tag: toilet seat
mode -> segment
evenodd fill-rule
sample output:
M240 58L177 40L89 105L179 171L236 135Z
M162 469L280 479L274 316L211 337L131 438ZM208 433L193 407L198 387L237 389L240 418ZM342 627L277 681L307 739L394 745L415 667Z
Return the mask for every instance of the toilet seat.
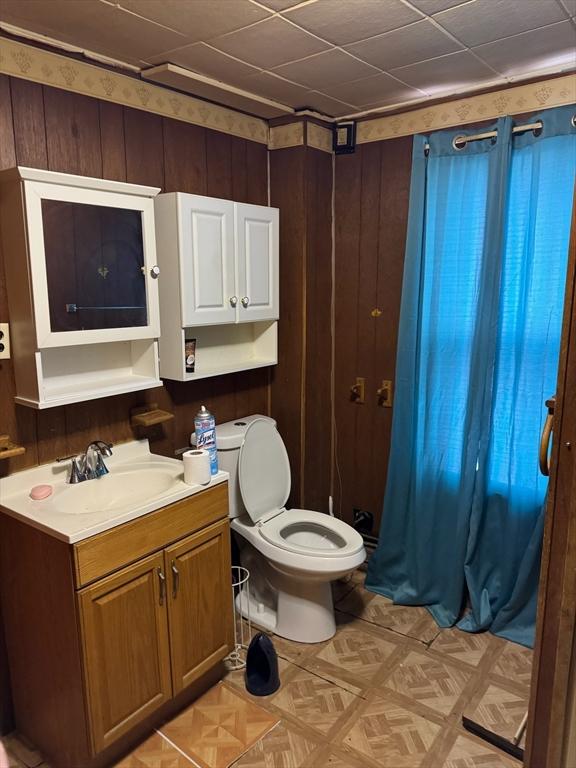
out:
M363 549L363 540L360 534L343 521L316 511L296 509L282 511L259 525L259 533L268 542L283 549L303 555L331 558L355 554Z
M360 534L343 521L315 511L298 509L286 510L285 505L288 499L291 485L290 466L286 448L274 422L263 418L253 420L246 430L238 461L238 477L242 498L247 511L262 538L274 547L303 556L322 558L345 557L363 551L363 540Z

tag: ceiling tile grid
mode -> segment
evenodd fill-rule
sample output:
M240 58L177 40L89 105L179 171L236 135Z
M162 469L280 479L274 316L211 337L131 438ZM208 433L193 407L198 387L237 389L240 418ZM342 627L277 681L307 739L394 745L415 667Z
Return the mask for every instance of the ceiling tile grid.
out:
M369 109L384 109L512 81L520 78L576 68L576 0L49 0L1 0L0 21L135 65L144 70L167 62L295 109L310 108L336 118ZM190 79L190 92L194 92L195 80Z

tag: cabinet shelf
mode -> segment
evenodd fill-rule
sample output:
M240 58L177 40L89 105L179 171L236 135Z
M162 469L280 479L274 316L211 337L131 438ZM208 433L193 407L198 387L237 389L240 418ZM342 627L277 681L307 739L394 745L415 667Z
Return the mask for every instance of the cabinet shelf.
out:
M161 374L163 378L184 381L188 381L274 365L277 363L277 321L263 322L228 325L206 326L185 329L180 328L178 334L173 333L162 348L161 363ZM184 357L184 348L185 340L196 338L195 372L191 373L185 370ZM168 355L168 344L171 340L170 349L172 354Z
M35 376L23 382L15 402L39 409L162 386L158 371L156 340L136 340L121 342L112 342L82 346L44 349L35 353Z

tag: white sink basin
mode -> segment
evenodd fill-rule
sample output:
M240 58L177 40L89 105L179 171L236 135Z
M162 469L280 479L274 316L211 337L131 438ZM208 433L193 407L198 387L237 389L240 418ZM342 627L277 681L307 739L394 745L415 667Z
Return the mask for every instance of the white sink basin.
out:
M67 514L84 514L96 512L104 512L139 506L159 496L163 495L182 479L182 473L174 470L168 471L165 465L150 462L146 467L134 465L124 468L119 467L103 477L73 485L66 484L55 500L58 510Z
M57 463L38 466L0 479L0 505L4 512L69 543L74 543L205 490L228 479L228 474L221 471L214 475L208 485L187 485L183 478L183 466L182 461L151 454L147 439L113 446L113 456L105 459L109 474L97 479L88 480L74 485L66 483L70 467ZM31 488L43 484L52 486L52 494L42 500L33 500L30 496Z

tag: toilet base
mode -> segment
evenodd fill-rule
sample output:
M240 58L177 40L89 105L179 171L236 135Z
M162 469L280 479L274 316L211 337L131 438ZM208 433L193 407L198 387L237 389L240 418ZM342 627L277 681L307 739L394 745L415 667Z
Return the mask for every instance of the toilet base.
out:
M287 590L281 589L278 593L278 608L276 628L274 632L281 637L303 643L318 643L330 639L336 632L331 585L331 582L297 581L293 580L288 586Z
M237 610L245 620L249 620L251 624L256 626L268 632L275 633L276 631L277 615L275 610L269 606L261 602L256 601L253 595L243 591L236 596L235 602Z
M293 641L305 643L318 643L330 639L336 633L331 586L330 582L317 582L289 580L285 576L281 578L282 584L277 590L277 602L275 608L255 598L254 594L247 591L243 592L236 597L236 607L243 617L264 630Z

